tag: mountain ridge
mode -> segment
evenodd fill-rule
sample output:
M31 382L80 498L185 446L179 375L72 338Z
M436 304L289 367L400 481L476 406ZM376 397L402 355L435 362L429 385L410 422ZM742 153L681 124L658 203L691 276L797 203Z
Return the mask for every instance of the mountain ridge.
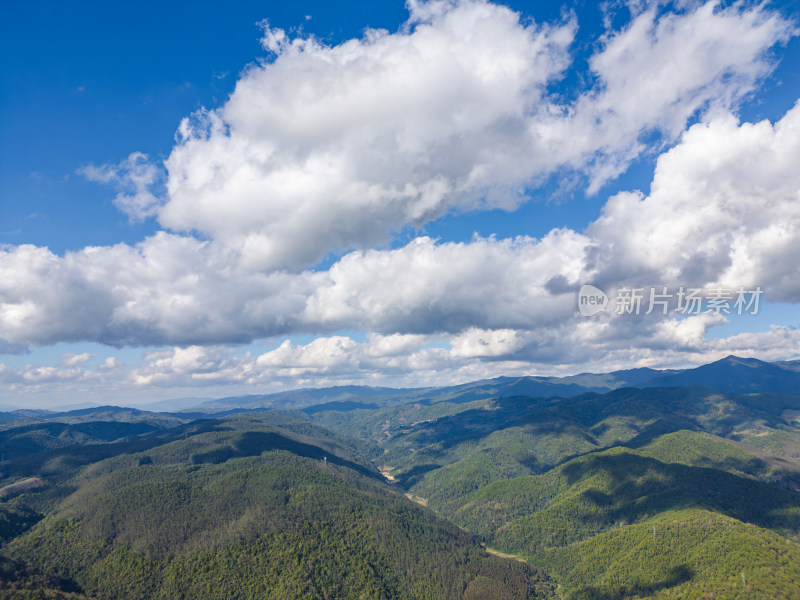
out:
M617 370L606 373L593 373L587 372L565 376L503 376L448 386L421 388L398 388L359 386L336 386L325 388L306 388L262 395L231 397L204 403L197 408L210 411L221 407L314 409L317 413L323 405L339 402L350 411L356 409L359 403L378 406L389 406L415 402L430 403L443 402L468 402L493 396L502 397L521 395L536 397L572 397L588 392L604 393L624 387L672 387L701 386L722 391L739 392L800 393L800 360L769 362L731 355L720 360L690 369L654 369L647 367ZM751 371L743 371L742 366L748 367Z

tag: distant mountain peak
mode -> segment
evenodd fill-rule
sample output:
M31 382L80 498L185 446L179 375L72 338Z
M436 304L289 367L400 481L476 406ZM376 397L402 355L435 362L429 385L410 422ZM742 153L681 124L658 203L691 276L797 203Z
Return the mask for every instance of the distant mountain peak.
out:
M720 364L744 364L750 366L767 365L771 364L764 361L755 358L747 357L741 357L734 355L729 355L724 358L712 363L709 363L709 365Z
M656 377L644 383L642 387L673 387L700 386L731 393L765 393L796 394L800 393L800 373L790 368L757 359L730 355L722 359L674 374Z

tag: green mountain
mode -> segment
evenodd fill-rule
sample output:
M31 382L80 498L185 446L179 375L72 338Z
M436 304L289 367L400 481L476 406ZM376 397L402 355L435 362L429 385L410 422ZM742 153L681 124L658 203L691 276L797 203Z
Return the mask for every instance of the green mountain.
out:
M158 441L134 452L134 447L83 466L74 476L58 485L62 492L38 503L35 490L1 506L7 517L5 556L17 577L26 570L75 593L100 598L520 598L549 597L552 589L541 572L523 563L491 556L471 536L391 489L365 459L337 442L337 436L313 437L304 432L309 424L278 428L263 417L242 416L196 423L167 439L163 433L146 436Z
M381 461L403 485L438 506L449 497L458 497L492 481L515 476L542 473L576 456L622 444L644 444L661 434L679 430L704 431L790 458L794 454L800 455L800 429L790 415L798 403L797 397L766 394L750 395L725 394L702 388L625 388L604 394L586 394L572 398L498 398L464 404L440 403L428 406L419 403L375 410L352 411L346 414L333 411L314 415L315 420L343 434L370 439L385 449Z
M590 453L567 462L541 475L520 477L494 482L462 498L463 504L455 511L454 520L470 529L478 531L502 548L528 554L547 547L568 545L617 526L635 523L666 511L701 508L778 531L791 537L800 533L800 496L747 473L765 474L769 468L737 448L726 449L727 443L712 440L705 434L678 432L658 439L653 444L637 450L621 447ZM694 455L676 456L672 450L676 447L695 449ZM702 451L703 444L712 451ZM717 466L694 466L712 464Z
M770 363L751 358L742 358L734 356L729 356L718 361L674 374L662 374L643 383L642 387L702 386L725 392L740 393L768 393L800 395L800 372L793 368L792 363Z
M0 598L7 600L92 600L79 591L73 583L56 577L44 575L30 566L13 561L0 556Z
M25 412L3 417L0 443L0 598L556 598L560 599L663 598L800 598L800 396L795 394L796 363L768 363L731 357L697 369L667 372L645 369L559 378L501 378L448 387L401 390L355 386L290 392L254 400L267 406L248 412L233 398L223 412L158 413L101 407L63 413Z
M362 386L337 386L325 388L312 388L293 390L271 394L230 397L204 402L197 408L210 412L236 407L243 408L301 409L310 414L330 410L345 412L352 410L371 409L413 403L432 404L444 402L463 403L492 398L518 396L544 397L551 396L571 397L588 392L604 393L618 388L643 385L660 376L675 374L680 371L639 368L603 374L585 373L564 377L526 376L518 377L499 377L451 386L427 388L393 388Z
M130 423L126 422L91 422L72 425L58 422L45 422L12 428L5 431L0 431L0 446L5 460L28 455L32 453L78 445L110 442L155 431L160 428L145 422Z
M0 413L0 430L47 423L61 423L71 425L87 423L107 422L130 423L146 423L155 428L171 427L187 421L194 417L180 414L176 415L115 406L100 406L61 412L38 410L24 410Z
M576 600L607 600L623 598L667 598L728 600L754 598L773 599L787 599L800 598L800 546L773 532L715 513L699 509L668 511L635 525L615 528L582 542L541 552L534 560L548 565L548 569L560 582L562 595Z
M586 394L571 398L502 397L467 403L414 404L348 413L348 420L334 411L315 414L313 418L343 432L367 436L385 449L380 459L399 483L415 497L498 550L520 556L546 571L556 583L559 598L675 597L791 597L800 574L796 561L784 558L797 556L800 531L800 428L796 419L799 397L773 394L733 394L697 387L621 389L604 394ZM658 549L636 545L655 528L668 527L671 543ZM736 577L756 564L760 570L742 587ZM718 531L736 531L725 546ZM715 534L707 539L695 532L701 525ZM645 561L655 561L647 572Z

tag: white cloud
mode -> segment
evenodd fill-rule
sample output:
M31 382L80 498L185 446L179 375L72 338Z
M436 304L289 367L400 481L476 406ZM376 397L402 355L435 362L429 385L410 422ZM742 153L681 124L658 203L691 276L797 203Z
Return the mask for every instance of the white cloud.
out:
M800 265L795 258L800 252L800 169L800 103L774 125L767 121L739 124L729 115L695 125L686 132L677 146L659 158L649 197L636 193L621 193L607 201L601 217L588 228L587 233L597 245L597 264L593 267L599 281L649 280L674 285L726 285L770 288L770 300L800 302Z
M352 351L359 345L353 340L347 336L319 337L306 345L295 345L289 340L284 341L279 347L258 357L255 364L259 367L277 371L277 375L290 377L301 376L311 373L324 373L328 371L345 367L355 371L357 366L353 362L356 358Z
M312 265L328 253L387 242L389 234L409 223L422 224L456 207L475 208L483 205L512 207L520 201L520 186L532 176L528 163L544 151L526 127L531 113L546 107L545 88L569 64L567 49L573 38L574 24L521 26L517 15L504 7L469 0L456 5L444 4L425 19L413 14L414 26L395 34L372 30L363 37L329 48L312 39L289 39L281 30L266 29L264 45L278 55L273 62L259 64L246 71L226 105L217 111L203 113L181 125L181 140L167 161L169 200L158 215L162 225L178 231L197 230L240 249L254 268L297 268Z
M774 361L796 356L800 341L800 330L776 326L765 332L739 334L726 339L707 339L705 330L721 321L716 315L703 314L678 322L649 322L643 326L611 328L597 320L581 320L578 325L529 334L523 344L517 343L523 335L516 331L470 331L452 337L434 338L406 347L404 352L385 355L375 349L374 340L359 342L347 336L320 337L304 345L287 340L258 356L224 347L172 348L146 353L139 365L107 371L102 365L97 371L31 365L17 370L0 364L0 380L8 392L29 393L78 392L80 398L106 399L107 393L127 388L130 383L144 390L182 390L193 395L191 390L204 389L203 394L262 393L306 386L344 385L353 383L405 387L452 384L504 375L564 375L582 371L605 372L621 368L700 365L733 354Z
M722 319L708 314L685 319L604 317L586 321L575 317L575 290L590 281L612 293L619 285L761 285L772 299L800 303L800 105L776 123L740 123L728 111L772 68L768 49L788 37L791 26L761 5L693 4L679 14L643 5L626 29L610 34L589 62L598 84L567 105L547 89L568 67L576 22L525 25L506 7L467 1L411 3L412 18L397 34L374 30L333 48L267 28L263 43L275 58L248 68L225 106L184 120L169 160L165 196L152 191L161 184L159 169L139 152L117 165L81 169L87 178L119 186L118 206L135 220L156 214L164 230L133 246L91 247L59 256L45 248L28 245L0 247L0 348L15 349L61 342L94 341L117 346L171 345L130 368L111 356L93 373L150 386L207 386L311 379L321 381L416 375L421 381L516 372L536 366L642 364L659 354L676 361L736 348L738 353L788 351L797 334L786 328L709 342L706 332ZM420 225L449 211L515 206L525 199L525 187L565 167L588 172L593 190L646 149L642 138L656 130L668 144L695 118L700 118L658 162L649 194L628 191L609 198L600 217L583 232L557 228L541 238L479 238L457 244L419 236L400 248L375 249L408 223ZM42 367L1 372L16 384L88 378L89 369ZM218 345L294 334L323 335L304 345L290 340L255 358ZM326 270L310 270L326 253L350 250ZM64 357L66 368L86 363L84 354ZM335 333L350 330L365 331L366 342Z
M574 109L574 118L566 124L587 150L598 149L599 155L591 169L592 179L589 191L596 191L605 181L620 174L645 147L640 140L648 131L658 130L669 141L674 140L698 112L711 115L726 111L754 89L756 83L773 68L774 58L765 51L777 42L786 42L794 32L793 28L776 14L757 6L739 4L727 7L712 1L696 4L683 14L665 13L657 3L637 15L624 30L609 35L603 50L591 57L590 64L600 83L580 98Z
M412 353L430 341L428 336L409 334L398 334L382 335L374 333L368 334L367 356L379 358L387 358L406 355Z
M109 356L100 364L98 368L102 370L110 370L119 369L124 367L124 362L117 357Z
M60 369L53 367L43 366L27 368L22 374L23 380L27 383L41 384L42 383L50 383L63 380L75 379L83 373L80 369Z
M471 328L451 339L452 356L457 357L469 358L507 356L512 354L524 346L524 341L519 332L511 329L485 330L475 328Z
M645 148L639 139L657 130L671 142L697 112L712 112L733 106L773 67L766 50L790 37L790 25L761 6L721 8L711 1L680 15L652 8L636 16L627 28L610 36L589 62L598 83L569 105L546 88L561 77L572 60L569 52L577 27L575 20L553 25L521 23L519 15L504 7L477 0L410 4L411 20L397 33L370 30L362 37L329 48L312 38L289 38L283 31L266 27L263 45L275 55L274 60L254 65L244 73L227 103L217 111L203 111L180 124L180 141L168 159L168 200L158 213L161 224L175 231L198 231L240 251L252 269L311 267L328 253L382 244L406 224L419 225L452 211L492 208L512 209L527 198L525 189L562 167L590 170L592 191L625 169Z
M321 333L352 329L391 335L462 333L471 329L532 331L558 327L575 319L574 291L581 282L593 281L611 293L620 285L761 285L772 300L799 301L797 256L800 224L800 176L794 166L800 162L799 105L777 123L737 124L731 116L692 126L677 146L659 158L650 196L627 192L610 198L600 218L582 234L566 229L554 230L542 239L523 237L512 239L476 238L467 243L439 243L423 236L398 249L350 252L326 271L293 273L252 271L245 257L215 243L160 232L134 247L123 245L85 249L58 257L46 249L30 246L8 247L0 251L0 295L0 335L9 343L23 345L88 340L117 345L229 343L294 333Z
M190 346L183 348L173 348L147 353L144 358L145 365L130 371L129 379L137 386L166 386L181 385L185 386L210 385L218 382L233 381L240 377L239 361L234 358L231 351L223 347L205 346Z
M75 367L65 368L43 365L27 365L22 368L13 368L0 363L0 383L4 384L4 391L9 392L21 389L34 390L53 385L57 386L66 385L97 379L96 375L91 371Z
M93 340L117 346L174 343L182 344L249 341L254 338L290 332L302 327L298 320L315 281L322 276L314 274L254 273L239 269L236 256L225 253L217 246L191 238L160 233L135 246L91 247L59 257L47 249L26 245L0 249L0 270L5 275L0 280L0 334L12 344L23 338L33 344Z
M164 174L161 169L150 161L147 155L139 152L133 152L124 160L116 164L109 164L100 166L90 165L83 167L77 171L88 180L113 185L119 192L114 200L114 204L133 221L140 221L155 215L163 202L163 194L159 193L159 188L163 183Z
M431 238L418 238L402 248L386 251L353 252L334 265L308 300L303 320L339 327L353 326L386 333L425 333L441 331L457 332L473 326L488 328L528 327L570 317L575 309L549 293L545 286L554 275L561 274L575 282L581 273L583 252L587 243L585 237L568 230L555 230L541 240L523 238L499 240L477 239L469 243L435 243Z
M83 364L87 362L93 358L92 354L88 352L78 354L68 353L62 354L62 364L66 366L73 366Z
M800 176L794 167L800 159L797 130L800 112L797 106L778 123L738 124L728 117L690 128L679 145L659 159L650 197L627 193L612 197L599 220L583 234L556 229L543 239L476 239L469 243L438 243L422 237L397 250L351 252L325 272L251 273L213 244L161 233L135 247L90 248L59 258L45 249L25 246L4 250L0 257L3 273L0 325L4 339L21 344L90 339L112 344L232 342L296 332L320 332L354 328L386 334L375 338L375 348L417 343L424 335L447 332L460 336L455 343L456 356L495 356L518 353L526 343L542 349L581 330L575 320L574 285L591 280L613 286L625 283L652 285L761 285L778 299L797 301L798 262L784 258L798 254ZM683 343L675 335L696 345L703 330L687 322L661 325L660 335L638 342L649 347ZM610 336L632 340L621 319L612 325ZM299 350L289 345L272 356L274 360L295 356ZM302 362L285 368L312 369L316 366ZM180 374L180 363L171 358L171 370ZM331 348L311 346L303 356L315 349L323 354ZM593 339L583 345L600 345L603 340ZM648 331L640 321L633 328Z

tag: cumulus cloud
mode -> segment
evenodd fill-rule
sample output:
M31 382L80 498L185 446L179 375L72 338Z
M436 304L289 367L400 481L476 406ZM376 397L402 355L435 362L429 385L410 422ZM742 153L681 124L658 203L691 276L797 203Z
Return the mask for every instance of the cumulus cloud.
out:
M167 160L169 200L158 215L162 224L177 231L196 230L240 248L257 268L297 268L312 265L327 253L386 242L390 233L410 223L420 225L456 207L514 206L521 200L520 186L530 178L529 161L547 160L545 150L528 129L531 112L547 111L546 86L567 67L575 23L522 26L518 15L503 6L467 1L455 4L412 5L412 24L395 34L376 30L332 48L312 38L290 40L284 32L267 28L263 44L277 56L246 71L225 107L185 120L180 129L181 140Z
M471 328L456 336L451 342L452 349L451 354L456 357L473 358L484 357L509 356L524 346L524 341L518 331L510 329L484 330L476 328Z
M257 385L270 389L308 385L320 385L375 381L379 384L418 385L455 378L457 370L467 365L468 361L454 355L442 345L442 340L421 336L383 336L372 334L364 341L357 341L348 336L337 335L319 337L305 344L285 340L274 348L255 356L248 351L243 353L224 347L204 347L172 348L147 354L140 365L130 371L128 378L140 385L168 387L211 387L221 385Z
M584 150L598 150L590 167L590 192L596 191L609 179L617 176L644 150L643 135L656 130L669 142L682 133L690 120L698 114L709 115L727 111L741 98L752 92L759 79L772 70L775 60L766 50L778 42L785 42L796 32L776 14L757 7L738 4L725 8L716 2L690 3L687 11L679 14L667 12L656 2L641 12L621 31L610 33L601 52L591 57L590 66L600 83L581 96L565 126L585 145Z
M659 368L705 363L732 354L769 360L781 360L793 355L800 344L800 330L776 325L764 332L743 333L724 339L707 339L706 329L720 323L721 317L703 313L680 321L651 322L627 329L628 339L596 320L580 321L580 326L551 329L540 335L524 335L517 331L471 330L455 336L417 338L413 344L406 340L403 352L386 354L377 348L386 340L372 338L360 342L348 336L319 337L304 345L287 340L259 355L220 346L172 348L146 353L139 364L109 371L102 366L95 370L33 366L15 370L0 364L0 380L9 391L106 390L131 384L145 389L219 390L220 395L231 389L271 391L306 386L340 385L353 383L413 387L450 384L502 375L551 374L573 374L578 363L583 371L605 372L620 368L651 366Z
M347 336L320 337L305 344L285 340L276 347L255 356L250 352L215 346L172 348L146 353L138 365L109 372L102 366L96 371L30 366L23 370L0 369L0 378L12 391L29 389L46 390L48 385L64 390L73 389L93 380L104 389L129 383L150 389L246 389L275 390L288 387L361 383L404 386L440 385L502 375L529 374L533 368L538 372L557 374L579 362L588 369L606 370L623 366L651 364L662 367L672 361L686 364L687 357L701 363L710 354L723 356L735 349L740 354L782 358L800 339L796 331L780 328L757 337L739 336L728 345L724 341L697 339L697 343L679 347L666 345L660 363L656 361L657 352L650 347L633 347L620 336L607 335L609 329L600 323L583 321L578 328L563 326L534 336L512 331L471 330L455 336L370 336L364 341L357 341ZM654 336L659 327L648 327L646 331L634 329L637 344ZM663 344L674 343L674 334L665 334L658 337ZM702 329L708 316L693 317ZM514 355L503 354L513 349Z
M27 365L23 368L13 368L6 365L0 364L0 382L4 385L5 391L15 391L19 389L35 390L47 386L70 384L96 379L96 374L88 370L74 367L64 368L42 365Z
M312 38L293 38L266 25L263 43L272 57L246 69L226 105L185 119L163 171L139 152L116 165L82 168L85 177L118 186L117 205L133 219L155 216L165 229L133 246L90 247L60 255L33 245L0 247L0 350L62 342L95 341L115 346L177 346L149 354L133 368L110 357L94 371L78 368L92 357L66 356L63 367L3 368L2 377L16 383L81 379L97 373L148 386L247 384L294 380L337 381L361 377L473 377L525 370L533 366L642 364L654 356L695 358L707 353L791 348L798 334L785 328L709 342L707 331L725 322L721 315L576 318L575 292L582 283L593 282L612 294L622 285L762 286L773 300L800 302L800 171L800 105L776 122L740 123L730 110L773 67L769 49L792 34L791 25L761 5L688 4L680 13L643 3L625 28L608 34L589 61L594 84L567 103L550 89L569 65L577 24L573 18L554 24L525 23L510 9L476 0L412 3L410 21L396 33L373 31L332 48ZM543 178L568 168L586 172L593 191L650 147L642 140L656 132L658 148L679 141L659 158L649 193L626 191L609 198L600 217L582 232L558 228L541 237L476 238L465 242L445 242L422 236L396 248L385 247L393 232L456 211L516 207ZM294 334L323 336L303 345L289 339L255 358L220 345ZM342 253L328 269L312 269L329 252ZM340 333L349 330L366 331L366 342Z
M583 236L569 230L555 230L540 240L526 237L499 240L478 238L468 243L436 243L432 238L422 237L397 250L355 252L348 254L331 267L307 301L303 317L307 321L365 328L372 331L413 333L458 332L474 326L485 328L525 328L571 317L575 308L552 295L544 287L556 272L576 282L582 271L582 258L587 242Z
M160 188L163 184L164 173L162 169L151 161L145 153L133 152L124 160L116 164L99 165L88 165L81 168L77 172L90 181L112 185L120 192L114 199L114 204L133 221L141 221L156 214L164 200Z
M296 331L303 327L298 318L319 274L255 273L238 269L236 259L209 243L161 232L135 246L91 247L59 257L47 249L28 245L0 249L0 270L4 275L0 282L0 330L9 342L24 339L34 344L92 340L116 346L179 343L247 342L254 338Z
M98 368L102 370L111 370L118 369L124 367L124 362L116 357L109 356L100 364Z
M739 124L731 114L692 126L683 136L679 144L659 158L649 196L628 192L616 195L607 202L599 219L590 225L586 233L596 245L595 279L604 283L648 279L673 285L740 285L769 287L771 300L800 302L800 266L794 258L800 253L800 171L795 167L800 159L800 107L799 103L774 125L767 121Z
M230 343L297 333L323 333L350 329L400 335L459 334L472 330L545 331L575 322L575 292L581 282L593 281L611 293L620 285L761 286L775 300L799 302L798 244L800 175L795 167L800 158L800 105L776 123L739 124L731 116L692 126L677 146L660 157L649 196L627 191L610 198L600 217L582 233L560 228L539 239L524 237L510 239L476 238L467 243L441 242L423 236L398 249L352 251L325 271L265 272L249 270L246 258L214 243L162 232L133 247L88 248L59 257L46 249L29 246L9 247L0 251L0 266L5 277L0 282L0 335L10 343L31 344L92 340L114 345ZM465 338L462 353L478 352L479 346ZM484 340L492 347L499 339L489 336ZM499 334L514 349L511 336Z
M154 385L173 385L180 382L182 385L203 384L231 379L231 369L236 370L237 365L230 358L231 352L224 348L209 346L190 346L182 348L175 348L147 353L144 358L145 366L133 370L130 375L130 379L137 385L141 386Z
M336 336L332 337L320 337L305 345L295 345L287 339L279 347L258 357L255 363L258 367L275 370L282 376L294 377L306 375L310 373L318 374L345 367L355 370L356 365L352 363L356 356L352 351L358 344L350 338L345 336Z
M73 366L83 364L87 362L93 358L92 354L88 352L78 354L68 353L62 354L62 364L66 366Z
M253 269L299 269L313 265L328 253L387 243L391 234L409 224L419 226L448 212L492 208L512 209L527 198L526 189L561 168L589 169L592 191L622 171L644 148L642 137L657 132L672 141L696 114L733 107L772 66L767 50L790 37L791 27L776 14L759 6L722 8L710 1L678 15L654 7L637 15L623 31L611 32L589 62L596 84L569 104L548 89L569 67L577 24L574 19L554 24L526 24L510 9L478 0L411 2L409 22L397 33L371 30L362 37L331 47L311 38L295 38L266 26L263 44L275 56L246 70L227 103L218 110L200 112L181 123L178 143L166 162L168 199L158 212L161 225L176 231L199 232L239 250Z

